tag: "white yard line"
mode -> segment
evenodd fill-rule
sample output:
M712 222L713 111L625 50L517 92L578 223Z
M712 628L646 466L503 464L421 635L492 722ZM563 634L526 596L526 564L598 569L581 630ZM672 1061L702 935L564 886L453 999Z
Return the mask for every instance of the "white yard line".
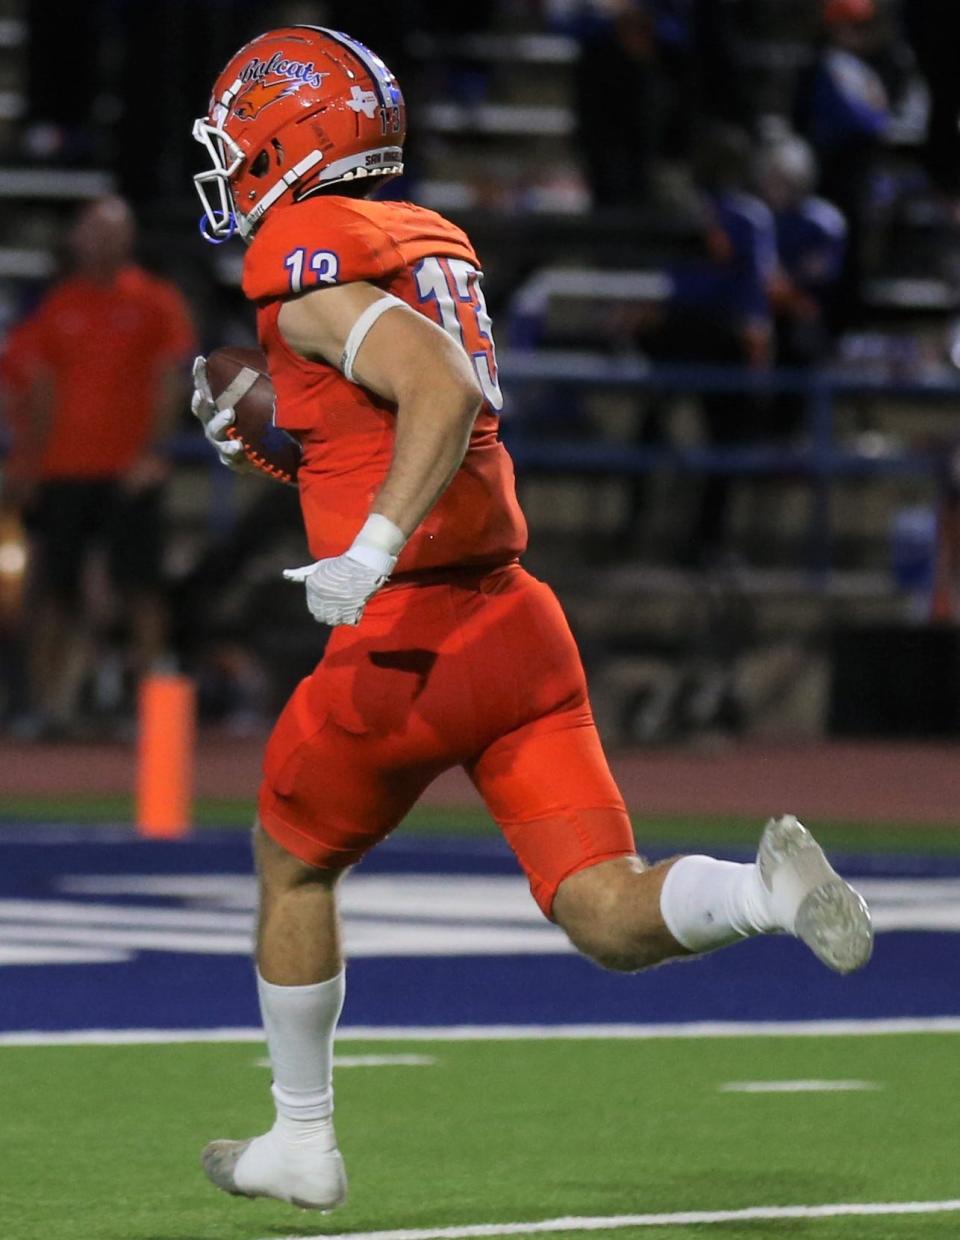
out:
M423 1055L409 1054L400 1054L388 1055L335 1055L333 1060L334 1068L389 1067L395 1066L410 1067L435 1066L437 1062L436 1057Z
M312 1237L303 1236L273 1237L272 1240L462 1240L543 1233L576 1232L593 1232L631 1228L648 1228L668 1226L692 1226L738 1222L794 1220L846 1217L875 1217L948 1213L960 1212L960 1198L942 1201L923 1201L880 1203L853 1203L809 1206L753 1207L733 1210L699 1211L590 1217L566 1217L527 1222L402 1229L369 1232L321 1233Z
M433 1056L414 1054L386 1054L382 1055L335 1055L333 1061L334 1068L411 1067L435 1066L438 1060ZM272 1066L268 1058L260 1058L253 1061L254 1067L268 1069Z
M105 927L187 931L235 932L250 937L253 921L252 911L208 910L56 900L0 899L0 935L7 929L6 923L51 926Z
M130 955L126 951L57 944L47 945L34 943L10 944L0 942L0 966L17 965L40 966L54 964L99 964L122 963L130 959Z
M179 932L172 929L138 929L134 923L118 928L106 926L55 925L34 923L0 924L0 942L4 947L19 944L57 944L67 947L98 947L128 952L146 950L205 955L249 955L251 942L251 932L235 933Z
M338 1034L339 1041L438 1041L442 1042L508 1040L580 1039L614 1039L643 1040L673 1038L782 1037L857 1036L960 1032L960 1016L917 1018L884 1018L859 1020L822 1020L779 1022L692 1022L663 1024L522 1025L341 1027ZM202 1029L146 1029L0 1032L0 1046L129 1045L196 1043L263 1042L263 1033L258 1027Z
M760 1094L809 1093L869 1091L879 1090L883 1087L877 1082L861 1080L851 1080L800 1079L796 1080L738 1081L727 1082L719 1086L719 1092L728 1093Z
M34 1031L0 1033L0 1047L89 1046L152 1045L194 1043L256 1043L265 1041L262 1029L247 1027L212 1029L168 1029L84 1030L56 1032Z

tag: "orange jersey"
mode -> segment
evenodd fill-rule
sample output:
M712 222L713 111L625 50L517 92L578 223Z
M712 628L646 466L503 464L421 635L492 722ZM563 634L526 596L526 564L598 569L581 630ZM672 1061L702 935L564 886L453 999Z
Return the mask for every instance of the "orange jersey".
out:
M123 268L110 284L101 284L77 275L55 286L28 321L39 365L51 375L54 388L52 419L39 464L41 478L110 478L125 472L147 445L153 426L162 367L182 362L195 346L193 328L183 299L174 285L132 265Z
M476 255L465 233L435 213L411 204L319 196L298 204L271 209L246 253L243 281L245 295L258 303L258 332L276 392L276 423L298 437L304 450L298 480L310 552L316 559L342 554L356 536L389 469L395 439L395 407L345 377L333 366L306 360L288 347L277 326L283 300L324 285L366 280L396 296L450 333L472 358L485 399L463 463L446 491L409 540L397 564L397 573L510 562L526 548L526 525L516 498L512 462L497 436L500 396L490 324L480 286L481 275Z

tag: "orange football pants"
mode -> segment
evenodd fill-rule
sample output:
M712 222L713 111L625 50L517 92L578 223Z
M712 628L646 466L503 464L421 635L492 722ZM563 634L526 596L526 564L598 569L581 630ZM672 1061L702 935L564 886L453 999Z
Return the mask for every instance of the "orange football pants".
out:
M278 721L267 748L259 811L263 828L286 850L312 866L340 869L354 863L402 820L434 777L458 764L467 770L526 873L535 899L548 917L559 883L575 872L609 858L633 854L634 841L625 806L604 758L590 708L579 654L556 597L548 587L514 564L492 570L450 572L434 582L397 582L381 590L368 603L359 627L334 629L322 662L296 689Z

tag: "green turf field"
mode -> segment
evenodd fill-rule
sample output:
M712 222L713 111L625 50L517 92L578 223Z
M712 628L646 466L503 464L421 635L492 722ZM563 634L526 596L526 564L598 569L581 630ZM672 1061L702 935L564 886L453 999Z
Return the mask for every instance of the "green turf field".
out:
M270 1203L227 1198L205 1184L198 1167L199 1150L211 1136L249 1136L269 1123L268 1077L255 1044L0 1049L3 1145L0 1185L0 1234L4 1240L274 1240L289 1236L591 1216L854 1202L941 1201L960 1196L960 1035L924 1034L864 1037L340 1043L340 1055L422 1054L436 1060L430 1066L343 1067L336 1072L338 1131L352 1181L349 1205L329 1218ZM960 1213L919 1217L827 1218L569 1232L573 1235L682 1238L716 1236L718 1240L932 1240L960 1235ZM802 1078L864 1080L878 1087L864 1092L759 1094L720 1092L724 1083Z
M957 853L960 849L960 832L955 824L933 825L885 822L879 824L810 820L821 843L829 850L860 852ZM761 822L748 816L649 816L633 814L633 823L639 848L734 847L755 848ZM85 796L0 797L0 824L58 823L87 824L132 822L134 809L132 797L124 795ZM496 834L497 829L482 806L420 806L411 811L400 829L421 834ZM254 803L248 800L201 799L196 806L196 824L201 828L250 826L254 818Z

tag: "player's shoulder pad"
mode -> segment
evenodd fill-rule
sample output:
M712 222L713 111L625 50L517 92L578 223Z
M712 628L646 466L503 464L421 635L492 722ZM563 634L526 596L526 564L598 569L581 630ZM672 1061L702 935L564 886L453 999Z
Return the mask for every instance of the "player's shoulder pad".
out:
M246 252L243 273L243 291L248 298L256 301L297 295L314 287L365 280L375 282L388 278L403 266L403 259L390 234L377 217L377 213L363 209L374 204L333 196L319 196L268 213Z

